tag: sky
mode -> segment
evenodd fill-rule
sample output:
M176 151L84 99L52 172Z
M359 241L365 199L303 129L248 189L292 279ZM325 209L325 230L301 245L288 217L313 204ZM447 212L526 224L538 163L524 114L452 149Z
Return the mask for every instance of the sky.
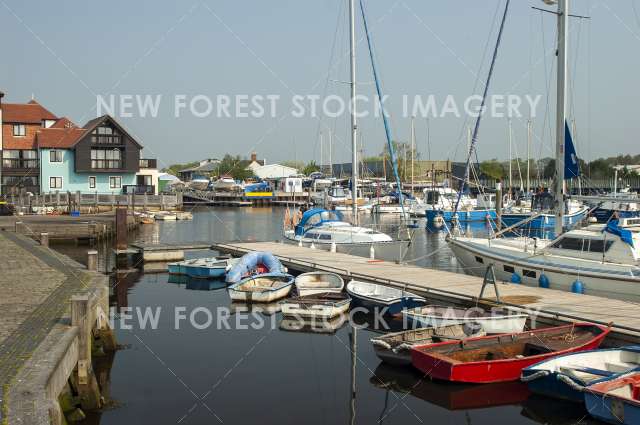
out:
M5 92L5 102L26 102L33 96L54 113L82 124L97 115L99 98L120 100L129 96L161 96L155 116L115 107L116 118L145 147L143 157L157 158L162 166L230 154L246 157L253 151L270 163L288 160L329 162L328 132L332 132L332 162L350 161L349 116L292 116L292 96L347 97L349 74L346 0L252 0L230 1L199 0L163 1L156 0L64 1L53 6L43 0L0 0L0 34L4 59L0 63L0 90ZM458 0L440 1L408 0L364 0L378 67L393 137L406 142L410 137L410 118L403 113L403 99L433 96L440 114L449 95L461 111L466 97L481 94L505 0ZM584 159L638 152L638 80L640 68L640 0L571 0L572 13L591 17L570 19L569 118L574 121L577 153ZM555 119L555 15L537 11L530 7L551 8L539 0L512 0L488 94L493 95L541 96L532 121L531 157L552 156ZM417 151L422 159L463 160L468 126L474 125L475 117L447 115L415 118ZM506 117L484 116L478 134L478 157L484 159L509 157L509 121ZM360 15L356 21L357 93L373 97L375 87ZM359 120L363 156L379 155L386 140L381 117L370 116ZM260 117L233 117L237 96L280 96L275 109ZM511 156L526 156L528 108L521 107L522 117L511 117ZM188 104L200 96L212 100L214 113L198 117ZM217 114L214 109L220 95L232 98L232 117ZM176 114L176 99L183 99L188 106ZM207 104L195 102L201 115ZM366 110L374 110L372 97Z

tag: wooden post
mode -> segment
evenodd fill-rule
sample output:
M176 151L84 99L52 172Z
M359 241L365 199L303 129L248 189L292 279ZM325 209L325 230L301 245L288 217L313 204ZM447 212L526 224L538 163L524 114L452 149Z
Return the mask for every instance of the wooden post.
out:
M118 207L116 210L116 250L121 251L126 250L128 246L127 239L127 208Z
M92 321L93 314L90 310L89 295L74 295L71 299L71 304L72 326L78 327L78 363L76 368L77 380L77 390L80 397L80 403L82 408L88 410L95 410L100 408L102 404L99 388L92 368L91 361Z
M49 237L48 233L44 232L42 233L40 233L40 242L41 246L48 247L49 247Z
M97 259L98 251L96 250L89 250L87 253L87 269L90 271L97 271Z

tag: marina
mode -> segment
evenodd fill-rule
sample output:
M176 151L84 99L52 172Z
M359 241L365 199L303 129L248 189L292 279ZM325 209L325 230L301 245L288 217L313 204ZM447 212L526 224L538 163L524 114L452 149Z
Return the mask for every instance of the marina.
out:
M241 424L325 424L640 425L640 164L633 93L640 64L634 31L640 28L640 3L561 0L462 2L335 0L320 2L197 2L193 5L128 2L51 8L41 0L14 2L0 18L8 70L0 98L0 425Z

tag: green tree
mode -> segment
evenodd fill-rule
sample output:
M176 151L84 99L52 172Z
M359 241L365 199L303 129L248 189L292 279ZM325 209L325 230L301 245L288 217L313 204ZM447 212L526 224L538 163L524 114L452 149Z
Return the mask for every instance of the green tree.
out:
M175 175L180 171L185 169L194 167L199 165L199 161L193 161L195 162L191 162L183 164L173 164L169 166L162 169L161 171L167 173L174 175Z
M302 173L308 176L310 174L317 171L320 171L320 167L316 164L316 162L312 160L302 169Z
M494 158L494 159L481 162L480 165L480 170L482 173L490 178L498 180L504 178L506 173L503 164Z
M228 154L226 154L219 164L218 169L218 176L224 175L228 175L232 176L236 180L246 180L254 176L253 171L245 167L247 166L246 161L241 160L239 155L234 157Z

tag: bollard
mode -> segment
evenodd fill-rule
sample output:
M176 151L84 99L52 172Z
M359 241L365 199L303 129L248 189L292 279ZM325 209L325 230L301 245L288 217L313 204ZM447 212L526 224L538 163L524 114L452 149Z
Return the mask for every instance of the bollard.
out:
M40 233L40 242L41 246L48 247L49 247L49 238L48 233L44 232L42 233Z
M89 250L87 253L87 269L90 271L97 271L97 259L98 251L96 250Z
M20 232L22 229L22 222L20 221L16 221L15 224L15 233L20 233Z
M127 209L119 206L116 210L116 250L123 251L128 248L127 235Z

